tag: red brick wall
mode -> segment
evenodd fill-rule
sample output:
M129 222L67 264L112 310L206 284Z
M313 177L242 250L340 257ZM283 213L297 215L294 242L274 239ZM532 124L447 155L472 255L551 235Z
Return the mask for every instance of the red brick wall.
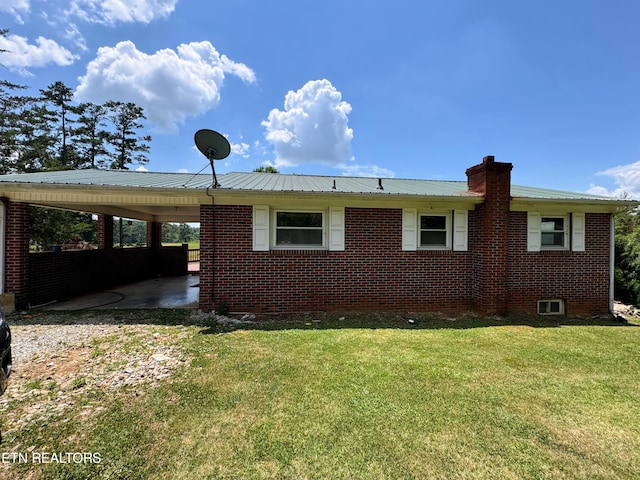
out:
M28 296L29 280L29 208L28 204L8 202L6 206L6 216L7 220L6 229L5 274L5 292L15 294L16 306L21 306L25 304Z
M146 235L146 245L151 248L158 249L162 246L162 223L158 222L147 222Z
M401 250L402 214L401 209L373 209L345 208L345 251L282 251L252 252L252 206L215 206L215 245L213 305L223 300L232 311L270 312L287 311L373 311L378 310L427 311L463 310L471 308L471 254L467 252L405 252ZM203 259L210 257L210 249L201 248L201 280L200 307L211 306L210 298L203 298ZM212 234L209 223L201 223L201 246L204 236Z
M566 314L571 315L608 313L609 304L610 214L585 214L586 244L585 252L555 251L527 252L527 212L511 212L510 216L509 299L509 311L514 312L519 311L537 313L537 301L545 299L561 299L565 301Z
M213 298L214 272L213 268L214 262L213 250L214 234L214 209L213 205L200 205L200 265L199 308L205 312L212 311L215 307ZM245 233L252 236L251 224L245 229L249 229ZM251 250L251 244L248 249Z
M233 312L332 311L461 311L476 309L487 314L487 307L502 300L506 314L520 311L535 313L539 299L560 298L565 300L568 314L606 313L608 309L609 275L609 214L586 214L587 242L585 252L527 252L527 217L525 212L512 212L507 215L505 241L491 244L481 256L478 252L480 246L479 223L484 215L480 210L469 213L469 252L435 251L406 252L401 250L401 209L345 208L345 251L282 251L252 252L252 206L216 206L213 223L211 206L207 206L201 220L201 263L216 273L212 284L201 269L200 308L211 310L222 300ZM504 284L496 287L490 256L502 242L509 248ZM215 259L205 245L205 237L215 242ZM486 304L478 295L488 292L494 303ZM495 292L503 292L504 299L500 300Z
M113 216L109 215L98 215L97 232L98 249L109 249L113 248L113 232L114 234Z
M468 190L484 193L484 201L473 213L476 219L477 228L471 237L470 249L473 253L473 296L475 309L482 313L491 315L495 314L506 315L509 309L507 299L509 232L510 187L510 176L513 164L496 162L493 156L486 156L482 163L467 170L468 182Z

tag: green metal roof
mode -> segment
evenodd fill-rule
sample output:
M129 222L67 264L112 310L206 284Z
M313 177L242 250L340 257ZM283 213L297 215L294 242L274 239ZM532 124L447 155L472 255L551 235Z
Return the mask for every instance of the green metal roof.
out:
M537 199L560 200L614 201L618 200L613 198L583 193L572 192L557 190L532 187L515 185L511 185L511 196L514 198L528 198Z
M341 193L376 195L409 195L443 197L481 197L481 195L468 191L466 181L449 181L385 178L280 174L252 172L231 172L231 173L217 175L221 190L239 191ZM202 190L212 185L212 174L173 173L86 169L86 170L53 171L21 174L0 175L0 184L29 184L120 187L124 188L155 189ZM613 198L588 194L522 186L511 185L511 194L516 199L552 200L599 202L622 202Z
M479 195L467 191L466 182L454 181L408 180L389 178L380 179L376 178L331 176L292 175L252 172L233 172L216 176L223 190L255 191L268 192L302 192L378 194L392 194L463 197L474 197ZM88 169L84 170L56 171L6 175L0 176L0 183L6 183L90 186L105 186L131 188L177 189L205 189L212 184L212 174L170 173L103 170Z
M20 174L0 175L0 183L50 184L57 185L128 187L138 188L205 188L211 185L211 175L184 173L145 172L139 171L109 170L86 169L80 170L52 171Z
M389 195L414 195L448 197L474 197L478 195L467 191L466 182L452 181L416 180L405 179L360 177L295 175L287 175L267 173L250 173L232 172L218 177L222 187L235 190L269 191L280 192L315 192L330 193L334 192L343 193Z

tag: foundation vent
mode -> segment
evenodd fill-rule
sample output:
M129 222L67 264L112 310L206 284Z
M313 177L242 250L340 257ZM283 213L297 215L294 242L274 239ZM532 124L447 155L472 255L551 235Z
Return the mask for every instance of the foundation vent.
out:
M564 315L565 311L564 305L564 301L559 299L553 299L549 300L540 300L537 302L538 308L537 307L538 314L543 315Z

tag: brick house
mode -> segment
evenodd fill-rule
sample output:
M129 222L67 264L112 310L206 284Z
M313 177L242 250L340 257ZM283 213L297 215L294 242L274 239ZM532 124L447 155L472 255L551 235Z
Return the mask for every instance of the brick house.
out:
M162 222L200 222L201 233L199 307L207 312L223 301L232 311L265 312L298 311L477 311L484 314L534 313L607 314L613 302L613 214L619 206L637 203L595 196L511 185L511 165L486 156L481 163L466 170L467 181L438 181L244 173L218 175L221 187L213 190L209 175L87 170L0 176L1 220L5 227L2 293L14 293L17 305L34 304L33 297L44 298L29 285L42 276L33 254L28 254L28 203L98 213L100 248L79 262L78 270L94 268L91 273L65 273L64 277L79 275L74 291L88 288L86 279L104 275L117 282L114 265L139 263L144 275L157 274L158 262L172 262L160 256L160 226ZM135 254L114 248L110 240L113 215L148 221L148 247ZM69 262L58 254L45 254L61 263L51 281L58 283Z

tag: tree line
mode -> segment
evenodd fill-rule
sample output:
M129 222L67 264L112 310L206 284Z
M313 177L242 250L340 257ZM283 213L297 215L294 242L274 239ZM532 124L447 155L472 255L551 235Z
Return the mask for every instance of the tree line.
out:
M128 169L131 164L143 165L148 162L147 154L150 149L151 136L137 133L143 128L142 120L146 119L143 109L133 103L111 100L99 105L90 102L74 103L72 89L60 81L54 82L34 96L22 94L27 87L0 79L0 174L93 168Z
M194 227L185 223L163 223L161 243L179 244L193 242L199 242L199 238L200 231L198 227ZM141 246L146 244L146 222L135 220L127 220L122 223L122 240L120 234L118 227L114 229L114 245L118 245L122 241L123 245L132 246Z

